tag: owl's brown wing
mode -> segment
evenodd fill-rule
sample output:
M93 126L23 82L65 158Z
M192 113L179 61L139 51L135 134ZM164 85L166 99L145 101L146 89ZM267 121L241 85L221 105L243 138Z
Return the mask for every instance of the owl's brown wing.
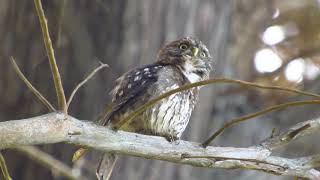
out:
M124 116L133 111L138 107L142 105L148 101L152 95L149 90L152 86L157 80L159 70L164 66L154 63L156 64L147 65L133 70L126 73L120 77L117 81L117 85L112 91L112 107L110 111L105 114L100 119L100 124L105 126L108 125L116 125L119 121Z

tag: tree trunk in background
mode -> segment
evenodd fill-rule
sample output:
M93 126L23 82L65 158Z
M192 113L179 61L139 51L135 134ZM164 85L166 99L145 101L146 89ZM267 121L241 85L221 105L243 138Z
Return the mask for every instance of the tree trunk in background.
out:
M97 115L110 100L108 93L114 85L114 81L119 75L136 66L153 62L156 56L157 50L165 43L183 36L190 35L197 37L207 44L215 62L213 77L223 76L238 79L251 79L248 68L252 62L252 58L258 45L258 34L272 14L271 1L241 0L232 0L216 1L202 0L198 1L190 0L165 0L161 1L139 0L78 1L68 1L60 0L43 2L55 48L57 58L67 96L71 93L73 87L101 61L110 65L110 68L106 69L84 87L76 96L69 113L81 119L94 119ZM0 107L0 113L1 121L39 115L48 111L36 101L34 97L18 78L9 62L9 56L14 56L25 74L33 83L51 102L55 102L56 98L43 42L38 21L33 4L29 1L3 0L0 4L0 91L1 96ZM200 142L206 139L213 130L219 127L227 120L262 108L264 100L258 97L250 98L247 93L220 95L231 87L222 84L203 88L200 99L200 103L182 139ZM112 178L137 180L146 179L158 180L163 179L248 179L256 177L260 179L276 179L276 176L252 171L230 170L211 170L173 164L165 162L126 157L121 159L116 167ZM263 117L266 121L258 120L230 129L214 143L220 146L246 146L256 143L270 135L271 129L279 123L275 121L267 121L271 117ZM11 150L5 152L10 172L15 180L24 179L61 179L42 166ZM75 147L63 144L42 146L43 150L71 165L70 160Z

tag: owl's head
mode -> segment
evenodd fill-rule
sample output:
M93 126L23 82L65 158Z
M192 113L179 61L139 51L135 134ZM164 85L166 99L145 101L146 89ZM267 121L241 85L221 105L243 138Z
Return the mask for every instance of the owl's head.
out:
M176 66L184 75L191 83L207 79L209 78L209 74L211 70L212 58L208 50L204 44L200 41L194 38L190 37L185 37L180 39L179 39L170 43L166 45L160 50L158 54L157 61L164 64Z

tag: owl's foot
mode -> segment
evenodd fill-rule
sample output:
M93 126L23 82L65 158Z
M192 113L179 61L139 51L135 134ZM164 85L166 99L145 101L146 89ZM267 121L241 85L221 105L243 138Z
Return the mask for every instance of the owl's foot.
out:
M169 135L167 135L163 137L165 138L165 139L172 144L178 145L180 140L181 139L175 136Z
M111 130L117 132L119 128L116 126L109 126Z

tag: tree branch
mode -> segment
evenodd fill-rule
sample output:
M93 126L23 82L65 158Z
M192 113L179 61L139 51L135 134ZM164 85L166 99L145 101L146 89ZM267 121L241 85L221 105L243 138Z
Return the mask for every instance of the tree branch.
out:
M72 92L68 100L67 105L67 109L68 109L71 103L74 96L79 89L88 81L98 72L102 69L106 67L110 67L108 65L101 62L100 61L100 66L99 66L92 71L85 79L78 84Z
M0 153L0 168L3 175L5 179L6 180L12 180L12 178L11 178L7 167L6 164L5 160L1 152Z
M50 37L46 18L42 7L41 0L34 0L34 2L39 19L45 45L50 65L55 87L58 100L59 110L63 110L62 111L67 114L66 98L65 97L64 90L62 84L60 75L56 61L54 53L54 51Z
M180 164L186 164L199 167L214 168L224 168L228 169L232 168L251 169L281 175L294 176L313 179L320 179L320 172L312 168L319 167L318 161L319 155L308 157L302 157L294 159L290 159L271 155L271 151L263 146L256 146L245 148L223 147L215 147L209 146L206 148L201 147L199 143L183 141L179 141L179 143L170 143L161 137L144 135L120 131L116 132L104 127L98 126L92 123L78 120L70 116L59 113L51 113L46 115L25 119L0 122L0 149L11 148L23 145L45 144L63 142L84 146L107 152L112 152L125 155L134 156L151 159L162 160ZM310 128L308 127L300 131L296 131L294 137L288 141L307 135ZM313 133L315 128L320 129L320 126L314 126ZM314 122L320 123L319 119ZM301 128L306 125L300 125Z
M197 87L203 86L205 85L222 83L233 84L238 84L243 86L261 89L272 90L276 90L290 93L294 93L312 97L320 98L320 95L313 93L305 91L298 90L296 89L277 86L270 86L253 83L240 80L236 80L224 78L219 78L215 79L211 79L197 82L189 84L184 85L180 87L169 91L165 93L164 93L158 97L149 101L138 108L123 119L118 123L117 128L118 129L124 124L129 121L133 119L139 115L147 109L151 107L157 103L161 100L168 97L173 94L180 92ZM209 145L206 143L210 143L208 138L208 140L204 143L204 147L205 146Z
M279 147L284 146L291 142L291 141L301 137L309 135L314 133L318 133L320 129L320 119L318 118L319 119L310 120L299 123L289 128L289 129L277 136L272 137L265 140L261 143L261 146L270 150L273 150Z
M33 146L20 146L14 149L26 155L30 158L38 162L47 167L53 171L53 173L60 174L68 179L72 180L76 180L85 179L81 177L80 176L73 173L72 168L69 167L60 161L54 158L50 155L44 152Z
M203 143L202 142L202 146L206 147L207 146L218 136L222 134L226 129L242 122L246 121L253 120L253 118L266 114L270 112L279 110L284 109L289 107L298 106L302 106L316 104L320 104L320 100L308 100L304 101L296 101L285 103L274 105L261 110L250 114L239 117L238 117L227 122L212 135Z
M21 80L26 84L29 89L37 98L42 104L46 106L48 110L52 112L57 110L55 110L55 109L47 99L38 91L24 75L21 71L19 67L16 63L14 58L12 57L10 57L10 60L14 69Z

